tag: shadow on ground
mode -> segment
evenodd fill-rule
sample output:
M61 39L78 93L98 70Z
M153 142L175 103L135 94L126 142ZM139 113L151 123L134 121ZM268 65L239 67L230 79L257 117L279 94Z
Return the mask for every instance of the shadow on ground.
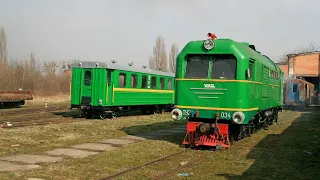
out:
M242 175L220 174L229 180L248 179L316 179L320 178L320 140L319 142L320 134L320 109L316 108L306 108L301 116L294 121L289 127L280 134L269 135L260 142L246 157L255 161Z
M139 125L127 127L121 129L119 130L123 131L129 135L133 135L135 136L144 138L148 140L161 140L169 142L176 144L181 145L185 135L186 127L186 121L168 121L166 122L160 122L151 124L143 125Z
M98 120L101 118L97 115L95 115L91 118L87 118L86 115L83 114L80 116L79 117L78 110L66 110L64 111L59 111L51 112L55 115L65 117L80 118L89 119ZM122 117L133 116L137 116L142 115L142 112L137 110L138 111L130 111L118 112L116 115L116 117ZM107 117L106 116L104 120L112 119L113 118Z

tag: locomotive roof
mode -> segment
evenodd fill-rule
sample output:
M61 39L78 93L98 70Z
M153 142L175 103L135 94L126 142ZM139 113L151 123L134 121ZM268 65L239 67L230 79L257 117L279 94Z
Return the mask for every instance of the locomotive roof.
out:
M81 68L101 68L119 70L130 71L135 72L139 72L143 73L159 75L164 76L170 76L174 77L175 75L174 73L168 72L164 72L151 69L135 67L136 66L127 66L115 63L109 63L94 61L83 61L79 62L75 62L70 65L71 68L80 68L79 65L80 62L82 64ZM98 62L98 66L96 66L97 64Z
M231 51L239 53L242 56L246 55L248 58L252 58L270 68L275 69L280 72L282 70L276 65L274 61L273 61L268 57L259 52L254 45L247 42L238 42L231 39L226 38L224 39L220 38L222 39L215 39L214 41L216 46L220 46L219 51L220 54L222 51L229 52ZM195 41L191 41L183 48L182 53L182 54L186 55L188 51L189 52L195 52L197 51L202 52L202 49L204 40L197 40Z

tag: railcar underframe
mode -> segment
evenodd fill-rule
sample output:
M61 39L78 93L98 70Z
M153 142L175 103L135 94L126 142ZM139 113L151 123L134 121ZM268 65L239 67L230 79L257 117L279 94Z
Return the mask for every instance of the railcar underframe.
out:
M140 111L145 115L168 112L172 111L173 107L173 104L160 104L158 105L141 105L121 106L100 106L80 105L71 105L70 110L74 108L78 109L78 115L80 116L84 115L88 118L92 118L95 115L99 116L101 120L102 119L109 118L114 118L124 113L124 112L133 111Z

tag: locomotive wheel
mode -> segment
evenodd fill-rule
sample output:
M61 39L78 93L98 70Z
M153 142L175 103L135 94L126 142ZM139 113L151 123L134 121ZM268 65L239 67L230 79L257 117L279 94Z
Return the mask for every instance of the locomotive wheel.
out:
M92 119L93 116L92 111L88 111L86 112L86 116L88 119Z
M230 134L229 136L229 140L231 145L235 144L236 141L235 136L235 135Z
M278 121L278 111L276 109L274 121L277 123Z
M222 144L217 144L215 148L215 150L219 150L223 149L221 145Z

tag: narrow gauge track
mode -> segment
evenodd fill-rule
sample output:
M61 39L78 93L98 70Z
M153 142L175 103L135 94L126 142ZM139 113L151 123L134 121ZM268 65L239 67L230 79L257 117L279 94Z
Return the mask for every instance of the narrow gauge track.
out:
M139 169L143 167L146 167L160 162L164 162L166 160L173 159L171 158L176 157L188 151L192 151L193 150L185 149L174 153L173 153L161 158L136 166L133 167L119 172L99 179L97 180L107 180L117 178L122 176L130 172L132 172ZM185 165L180 165L176 168L165 173L161 174L153 179L160 179L172 174L173 173L182 169L189 166L192 166L200 162L201 159L205 158L206 152L203 152L199 151L199 152L201 155L197 158L189 162Z
M16 121L11 121L9 127L8 124L1 124L0 128L15 128L20 127L33 126L46 125L55 124L59 124L75 122L79 122L82 120L66 119L56 118L53 118L49 119L42 119L34 120Z
M18 109L12 111L8 111L2 110L0 112L0 116L8 116L24 114L31 114L45 112L49 112L55 110L63 110L68 108L64 105L66 104L61 104L53 106L50 107L50 106L46 108L42 107L34 108L27 108L23 109L25 107L22 107L22 109Z
M146 167L150 165L154 164L158 162L162 162L170 158L175 157L185 152L190 151L189 149L185 149L175 153L167 155L167 156L148 162L119 172L115 174L98 179L99 180L106 180L111 179L122 176L123 175L130 172L134 171L143 167ZM203 151L198 151L201 153L200 156L189 162L185 165L178 166L178 167L168 171L156 177L152 178L153 179L161 179L167 176L171 175L176 172L184 168L189 166L193 166L201 162L200 160L205 158L208 153L207 153ZM257 129L256 130L256 131L250 133L243 136L239 139L232 141L231 144L233 145L237 143L243 139L247 138L254 134L258 133L259 131L263 129L262 127ZM273 124L269 124L265 127L271 126ZM217 150L221 149L219 148L220 149L215 149ZM206 147L209 148L211 147Z

